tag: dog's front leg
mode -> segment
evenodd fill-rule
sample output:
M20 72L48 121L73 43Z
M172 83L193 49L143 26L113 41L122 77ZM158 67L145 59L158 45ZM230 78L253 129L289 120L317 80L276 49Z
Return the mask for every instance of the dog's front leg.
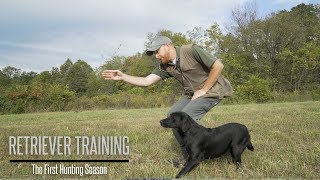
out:
M188 158L186 163L185 164L183 168L178 174L176 177L177 178L178 178L184 175L189 172L199 164L204 158L204 153L200 151L195 151L197 152L191 151Z
M177 178L179 178L187 173L197 166L200 162L198 159L192 159L188 160L186 164L182 170L180 171L176 177Z

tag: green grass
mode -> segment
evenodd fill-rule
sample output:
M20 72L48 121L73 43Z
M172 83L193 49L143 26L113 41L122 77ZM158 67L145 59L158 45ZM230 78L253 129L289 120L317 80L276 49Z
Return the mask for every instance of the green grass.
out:
M159 121L166 116L168 108L159 108L155 109L140 109L70 112L41 113L14 115L0 115L0 139L0 178L44 178L48 179L63 178L79 178L79 175L32 175L31 163L10 163L9 159L129 159L130 163L88 163L93 166L108 166L108 175L84 175L85 178L115 179L132 178L174 178L181 168L174 168L167 160L178 156L180 152L177 144L170 130L161 127ZM199 166L185 176L185 178L279 178L320 178L320 102L302 102L297 103L252 104L244 105L220 105L211 110L201 121L202 125L209 127L218 126L230 122L237 122L245 124L250 131L255 151L245 150L242 157L243 165L242 170L236 170L229 153L219 158L202 162ZM8 144L8 136L29 136L75 136L79 135L92 136L128 136L130 140L130 156L71 155L67 156L18 156L9 155ZM72 163L79 166L86 163ZM71 163L62 163L66 165L71 165ZM36 163L40 166L44 163ZM60 163L48 163L54 165Z

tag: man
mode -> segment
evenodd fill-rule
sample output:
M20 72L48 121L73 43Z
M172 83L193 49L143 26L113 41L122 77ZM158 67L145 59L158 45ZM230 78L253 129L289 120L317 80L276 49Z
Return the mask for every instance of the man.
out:
M145 52L149 56L153 54L160 62L160 66L154 69L152 73L145 77L136 77L125 74L119 70L105 70L102 74L106 80L121 80L134 85L141 86L148 86L159 81L159 80L173 77L179 81L183 85L184 91L184 96L174 104L167 115L169 116L172 112L182 111L191 116L195 121L199 121L208 111L220 102L223 98L232 94L233 90L228 80L221 75L223 65L221 61L202 49L201 47L192 44L175 47L172 43L171 39L165 36L157 36L152 42ZM184 158L187 156L183 141L180 136L180 132L173 130L173 132L180 145Z

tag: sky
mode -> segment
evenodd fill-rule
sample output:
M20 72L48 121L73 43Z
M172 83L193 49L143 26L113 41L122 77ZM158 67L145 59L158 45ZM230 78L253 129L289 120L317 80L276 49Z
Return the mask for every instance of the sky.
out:
M74 62L80 59L85 61L95 69L104 64L106 60L114 55L129 56L145 50L144 43L146 42L148 33L155 33L162 29L166 29L175 32L180 32L184 34L195 27L209 28L216 21L222 29L230 22L231 10L244 4L256 2L258 14L261 17L280 10L288 10L301 3L319 3L320 0L222 0L108 0L0 0L0 69L8 66L12 66L28 72L32 71L39 72L50 70L54 67L59 67L69 58Z

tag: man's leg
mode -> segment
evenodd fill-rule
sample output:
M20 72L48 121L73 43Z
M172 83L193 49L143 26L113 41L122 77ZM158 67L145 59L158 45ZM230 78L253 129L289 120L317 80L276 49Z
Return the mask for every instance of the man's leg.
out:
M189 102L182 110L182 111L186 113L193 119L197 122L210 110L220 102L221 100L216 98L204 97L200 97L196 99Z
M182 111L183 108L188 105L188 103L192 100L188 98L183 96L184 97L182 97L172 106L170 110L167 114L167 117L171 116L169 115L175 112Z

